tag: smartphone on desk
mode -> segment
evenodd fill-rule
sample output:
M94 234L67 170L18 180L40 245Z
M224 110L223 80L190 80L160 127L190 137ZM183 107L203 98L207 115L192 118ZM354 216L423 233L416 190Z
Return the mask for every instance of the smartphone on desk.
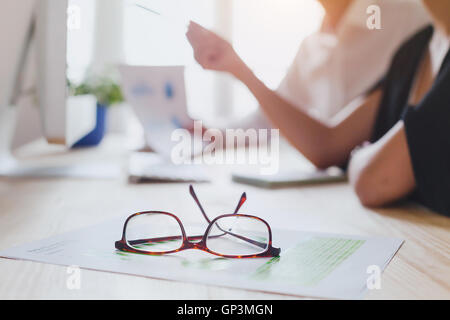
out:
M319 184L344 182L347 181L347 177L343 170L336 168L332 168L325 170L294 169L282 171L274 175L265 175L255 172L235 172L231 175L234 182L246 184L264 188L279 188L297 186L303 186Z

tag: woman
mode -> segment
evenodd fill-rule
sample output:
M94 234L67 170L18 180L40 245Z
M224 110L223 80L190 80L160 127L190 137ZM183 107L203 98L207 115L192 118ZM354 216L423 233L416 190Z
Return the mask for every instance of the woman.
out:
M430 23L430 19L419 0L318 0L325 13L320 29L307 37L302 41L294 60L288 70L277 91L284 98L301 109L309 112L318 118L327 120L333 117L354 99L364 93L380 80L387 70L392 56L404 40L426 25ZM367 27L367 8L376 4L381 10L381 30L372 30ZM243 121L244 127L269 127L263 116L258 110Z
M350 181L362 203L367 206L382 206L414 194L422 203L443 214L450 215L450 56L449 52L450 34L450 0L422 0L433 18L433 26L428 26L417 33L399 49L383 82L366 96L342 111L329 123L321 121L296 107L265 86L235 52L231 45L210 31L192 23L186 35L193 46L197 61L206 69L229 72L245 84L257 99L266 115L271 121L303 155L320 169L335 165L348 166Z

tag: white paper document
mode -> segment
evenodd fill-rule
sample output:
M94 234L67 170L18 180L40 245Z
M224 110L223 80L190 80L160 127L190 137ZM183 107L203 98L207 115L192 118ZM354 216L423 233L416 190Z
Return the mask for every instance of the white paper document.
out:
M166 256L148 256L122 252L115 249L115 241L120 240L125 218L119 218L103 224L13 248L0 252L0 257L12 259L26 260L66 266L77 266L87 269L140 276L268 292L310 297L346 299L358 299L363 298L368 289L368 284L374 276L374 270L383 271L404 242L398 239L327 234L282 230L273 230L273 245L282 249L280 257L259 259L226 259L196 250L189 250Z
M185 87L184 70L184 66L121 66L120 70L122 78L122 87L127 102L132 106L144 128L145 132L146 140L149 146L159 154L170 159L173 148L177 143L172 140L172 135L176 129L191 127L193 122L188 113ZM194 151L194 155L202 151L203 141L201 141L197 144L202 148Z

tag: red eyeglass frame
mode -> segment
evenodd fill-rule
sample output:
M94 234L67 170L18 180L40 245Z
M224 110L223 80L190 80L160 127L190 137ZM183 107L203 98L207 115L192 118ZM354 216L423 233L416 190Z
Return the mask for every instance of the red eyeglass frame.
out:
M255 216L237 213L241 207L245 202L247 198L245 192L241 197L239 202L233 214L227 214L219 216L211 221L206 214L196 195L192 185L190 187L190 193L196 202L206 220L209 224L205 232L202 236L187 236L183 225L180 219L175 215L171 213L162 211L149 211L136 213L127 218L123 228L122 239L115 242L115 248L122 251L139 254L158 256L175 253L186 250L192 249L201 250L220 257L237 259L250 258L260 258L275 257L279 256L281 249L272 247L272 231L269 224L264 220ZM162 252L150 252L136 249L131 247L126 240L126 232L127 226L130 220L137 216L147 214L160 214L167 215L175 219L179 225L182 233L181 235L183 242L180 248L175 250ZM215 224L224 234L218 236L229 234L243 240L251 243L262 248L266 248L262 253L251 255L226 255L215 252L211 250L207 247L207 241L208 235L211 229ZM268 229L269 237L268 244L259 242L224 230L215 222L226 217L244 217L258 220L266 225ZM137 244L153 242L176 240L181 236L166 237L136 240L132 241L131 244ZM201 240L198 242L191 242Z

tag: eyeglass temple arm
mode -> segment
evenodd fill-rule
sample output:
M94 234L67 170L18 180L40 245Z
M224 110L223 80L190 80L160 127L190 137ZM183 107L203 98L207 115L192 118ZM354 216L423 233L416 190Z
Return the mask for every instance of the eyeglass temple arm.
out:
M241 197L237 206L234 212L234 214L237 214L244 203L246 202L247 198L246 193L244 192Z
M252 244L259 247L264 248L266 247L266 244L248 238L231 232L232 231L227 231L220 227L220 226L217 222L216 224L219 230L220 230L225 233L223 234L228 234L242 240ZM247 200L247 196L245 192L244 192L241 197L235 210L233 214L237 214L238 213L240 209L246 201Z
M154 238L144 239L140 239L128 241L129 244L134 245L163 242L182 239L182 236L172 236L168 237ZM266 248L266 244L239 235L231 232L223 230L219 227L224 233L224 234L228 234L242 240L252 244L261 248ZM204 237L202 236L191 236L187 238L189 241L200 240ZM222 236L223 234L222 235L212 236L210 237L213 238L217 238Z
M208 223L211 223L211 221L207 215L198 198L196 194L192 185L190 185L189 190L191 195L201 211L205 219ZM237 214L244 203L246 202L247 198L246 193L244 192L241 197L235 210L233 214Z
M140 239L132 240L128 241L129 244L134 245L142 244L155 243L169 241L177 240L182 239L182 236L171 236L167 237L152 238L144 239ZM224 231L224 232L240 239L244 241L246 241L255 245L259 247L263 248L267 245L266 244L244 237L228 231ZM199 235L200 236L189 236L188 239L190 241L198 240L202 240L203 236ZM215 236L211 236L211 238L217 238L222 236L223 235L219 235Z
M199 208L205 219L208 223L211 223L211 221L207 215L200 202L196 194L192 185L190 185L189 190L191 195Z
M178 240L183 239L183 236L170 236L166 237L152 238L144 239L140 239L132 240L128 241L128 243L134 245L151 243L155 243L169 241ZM197 236L191 236L187 237L189 241L201 240L203 237L203 235L199 235Z
M217 226L219 230L220 230L225 233L223 234L228 234L250 243L259 247L264 248L267 244L263 243L249 239L245 237L235 234L229 231L227 231L223 229L216 223ZM201 211L204 217L208 223L211 223L211 221L208 217L201 204L196 194L192 185L190 185L189 189L191 195L197 204ZM244 192L241 197L235 210L233 214L237 214L244 203L246 202L247 198L246 193Z
M245 241L254 245L261 248L265 249L267 246L267 244L254 240L248 238L237 234L230 231L223 230L220 226L217 227L223 232L239 239ZM222 236L221 234L220 236Z

